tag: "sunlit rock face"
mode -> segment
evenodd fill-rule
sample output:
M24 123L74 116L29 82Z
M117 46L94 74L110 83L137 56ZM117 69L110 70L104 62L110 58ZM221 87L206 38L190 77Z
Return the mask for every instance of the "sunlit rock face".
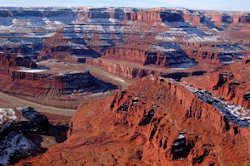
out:
M52 147L42 155L18 163L18 165L28 164L32 166L45 165L85 165L89 166L94 165L167 165L171 166L194 165L229 165L232 163L243 164L249 160L249 145L246 143L249 136L249 125L244 127L240 126L236 123L229 120L227 114L222 114L213 104L209 103L210 97L205 95L201 97L199 93L194 93L187 87L176 82L165 79L145 79L142 81L138 82L127 89L119 92L112 96L90 102L84 103L80 106L73 119L72 126L68 134L68 139L63 143ZM225 153L221 153L218 149L222 150Z

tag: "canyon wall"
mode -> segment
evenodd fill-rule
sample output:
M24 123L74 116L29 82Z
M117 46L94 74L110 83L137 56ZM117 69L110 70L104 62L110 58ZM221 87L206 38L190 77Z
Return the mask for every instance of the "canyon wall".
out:
M205 89L210 91L211 92L216 96L221 97L228 101L242 106L249 110L250 106L250 102L249 93L250 89L249 80L249 76L248 71L250 70L249 66L250 67L248 62L249 56L248 56L244 58L242 62L235 62L231 64L222 66L223 67L218 67L218 71L214 71L210 73L207 73L201 76L198 76L194 78L183 78L182 81L183 82L187 84L195 86L197 88Z
M122 76L123 77L131 79L137 78L141 78L147 76L151 74L156 74L156 72L152 71L153 70L139 68L135 66L132 66L128 64L124 63L117 64L107 61L109 60L102 59L98 58L100 59L87 59L86 63L93 66L101 68L111 73Z
M64 9L52 9L48 8L40 9L34 9L30 8L19 10L16 8L0 8L0 26L1 24L0 35L1 41L0 50L27 55L33 58L43 59L50 58L55 58L72 60L69 56L74 57L73 61L77 61L77 57L102 57L106 50L110 52L121 45L130 43L130 49L137 49L145 52L153 46L157 53L165 49L160 43L170 42L175 43L179 43L184 41L195 42L213 42L224 41L225 36L217 31L225 32L230 31L233 40L242 33L236 33L245 27L248 27L249 21L249 13L214 12L204 11L198 11L183 9L170 9L162 8L148 9L126 8L86 8ZM15 37L11 34L15 31ZM131 47L132 44L137 47Z
M7 54L3 52L0 52L0 72L8 72L10 68L11 70L12 68L14 69L18 67L35 68L37 67L36 63L34 63L31 59L31 58L15 54Z
M80 106L73 119L72 126L68 134L68 139L63 143L50 148L46 153L40 156L19 162L17 165L28 164L32 166L39 165L103 165L189 165L218 165L243 164L249 161L250 148L247 142L249 135L249 130L239 127L232 123L229 123L213 106L203 102L196 96L183 87L160 80L151 81L147 79L130 86L126 91L122 91L113 96L93 102L84 103Z
M140 65L155 65L165 67L171 67L175 68L182 67L190 67L195 65L196 64L195 60L188 57L182 49L177 46L179 45L168 43L162 43L162 45L160 46L154 46L148 45L148 48L145 44L145 48L143 49L139 47L124 46L120 47L116 47L108 49L104 52L104 58L119 60L122 60L134 63L138 63ZM162 50L157 50L158 47L163 47ZM171 47L175 47L176 48L171 48Z
M104 93L108 91L113 90L117 88L116 86L110 83L105 82L96 78L89 73L89 71L75 72L54 72L49 69L44 70L37 67L36 63L32 62L29 57L21 57L14 55L0 54L0 74L1 78L0 83L0 87L1 91L29 99L30 100L44 104L55 105L67 105L67 101L72 101L71 106L77 107L77 106L81 100L79 96L80 94L89 95L96 93Z

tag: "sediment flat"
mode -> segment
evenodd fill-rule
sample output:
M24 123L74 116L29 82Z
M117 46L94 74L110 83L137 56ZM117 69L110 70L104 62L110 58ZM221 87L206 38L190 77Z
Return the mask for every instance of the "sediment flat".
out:
M0 108L13 108L27 106L33 107L36 110L43 113L48 113L58 115L69 116L73 116L76 110L72 109L60 108L44 105L36 103L23 99L17 97L1 92L0 93Z

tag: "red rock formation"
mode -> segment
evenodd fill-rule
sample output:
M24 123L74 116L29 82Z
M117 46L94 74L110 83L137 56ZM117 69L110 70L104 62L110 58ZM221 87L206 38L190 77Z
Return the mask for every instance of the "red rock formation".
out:
M250 70L250 66L247 62L247 57L241 62L236 62L227 66L227 65L216 71L209 73L206 74L202 76L198 76L194 78L183 78L182 81L187 84L195 86L196 88L200 88L211 91L215 96L218 96L224 98L228 101L243 106L247 109L249 109L250 108L250 104L248 92L250 92L250 87L249 76L248 71Z
M36 63L35 63L28 57L22 56L15 54L9 54L2 52L0 54L0 73L3 72L5 72L4 73L9 71L9 69L15 69L19 67L33 68L37 67Z
M64 39L64 33L63 35L64 29L63 27L62 29L60 29L51 37L47 39L43 42L43 48L40 52L40 56L38 56L38 59L42 60L51 58L54 59L60 59L62 60L70 56L70 49L68 45L68 40L66 39Z
M155 65L165 67L169 67L172 65L179 65L183 63L191 61L185 54L182 50L178 50L164 51L155 47L153 47L149 44L145 43L131 43L133 44L128 44L126 45L113 47L106 50L103 57L105 58L117 60L121 60L139 64L140 65Z
M250 16L246 13L238 12L230 14L219 12L206 12L206 16L210 18L213 21L214 25L218 26L222 26L222 24L237 24L241 23L246 24L250 22Z
M119 63L113 63L101 58L97 58L99 59L87 59L86 63L103 69L111 73L119 75L126 78L132 79L137 78L141 78L149 75L155 73L155 72L150 70L141 68L124 63L123 62Z
M193 13L195 14L193 14L187 11L182 12L184 13L184 20L191 23L193 26L199 26L200 24L200 15L198 14Z
M29 164L30 166L41 165L125 165L167 165L171 166L194 165L223 165L238 164L240 165L249 161L250 148L248 141L250 134L248 129L239 128L233 124L227 122L217 110L210 105L200 101L197 96L188 91L183 87L170 83L159 81L153 81L145 80L130 87L125 91L117 93L114 97L110 97L96 101L82 104L79 108L73 120L72 127L68 135L67 141L59 145L52 147L43 155L20 162L17 165Z
M142 49L134 47L132 48L128 46L129 47L121 46L123 47L118 47L107 49L104 54L104 57L107 58L119 60L122 60L129 61L143 65L147 59L148 53L146 49Z
M185 52L189 57L194 59L198 61L198 62L205 63L212 63L219 64L220 60L219 62L218 52L219 53L216 49L216 45L215 44L201 43L184 43L182 47Z
M126 20L137 21L148 23L156 22L160 22L162 21L160 13L160 11L156 10L152 11L143 11L135 13L136 12L132 13L127 13L125 18Z
M98 10L97 8L89 9L86 8L82 10L86 11L78 14L79 20L83 21L89 19L93 19L98 18L102 19L103 18L119 19L123 19L124 23L128 21L136 21L146 23L154 23L166 21L166 20L171 21L183 21L182 16L182 12L178 10L172 10L175 12L171 12L171 10L167 11L163 8L155 8L151 10L146 10L142 9L134 10L129 9L125 10L119 9L116 12L116 9L107 9L103 8ZM119 14L124 14L124 18L119 16L121 15Z
M222 13L214 12L210 12L212 13L206 13L208 17L212 20L215 26L221 26L222 24Z
M102 81L97 79L91 75L88 71L82 72L62 73L55 73L47 71L33 71L32 68L27 67L37 67L36 63L35 63L28 58L24 57L17 56L13 54L9 55L2 53L0 56L0 89L5 92L17 95L39 103L52 105L57 106L67 105L67 101L71 101L73 102L70 106L77 107L82 100L79 100L79 96L70 97L71 94L79 94L84 92L86 96L87 95L98 92L103 92L117 88L111 84ZM24 69L19 67L26 67Z

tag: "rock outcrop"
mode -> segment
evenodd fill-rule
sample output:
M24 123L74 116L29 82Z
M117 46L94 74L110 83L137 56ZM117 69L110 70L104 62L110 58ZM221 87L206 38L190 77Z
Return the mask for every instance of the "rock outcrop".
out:
M229 65L225 65L222 67L217 69L217 71L213 71L213 72L202 75L192 78L183 78L182 81L183 82L187 84L192 85L197 88L208 90L214 94L216 96L221 97L228 101L242 106L249 110L250 106L250 101L248 95L249 90L250 92L249 76L248 71L250 70L249 65L247 62L247 56L244 60L240 62L236 62Z
M47 147L42 147L43 140L42 136L53 136L57 142L63 142L66 138L66 133L68 128L65 126L54 126L49 123L47 117L37 112L31 107L26 107L24 108L19 108L15 111L19 111L22 115L22 119L25 119L25 121L14 121L6 122L0 126L0 165L12 164L16 162L21 159L25 158L29 156L36 155L45 151Z
M242 56L243 58L246 54L247 53L243 51L243 49L236 44L226 43L200 43L187 43L189 42L182 44L182 47L185 52L188 56L189 57L194 59L202 64L203 63L209 64L210 63L218 64L232 62L242 60Z
M86 165L168 165L218 165L243 164L249 161L250 148L247 142L250 134L248 129L241 128L235 124L228 122L226 118L215 108L211 105L201 101L197 95L192 93L183 87L163 80L154 80L150 80L146 79L131 86L127 90L119 92L114 96L109 97L92 102L85 103L80 106L73 119L72 126L68 134L68 139L63 143L50 148L46 153L40 156L19 162L17 165Z
M5 92L21 96L22 97L26 97L30 100L34 100L40 103L47 101L44 99L49 99L47 104L52 105L62 105L62 103L66 101L73 100L77 102L71 104L76 108L80 101L75 100L79 100L79 96L76 96L68 98L70 95L77 94L81 94L90 95L96 93L103 93L117 88L115 85L102 81L91 75L89 71L77 72L60 72L50 73L49 70L45 70L38 68L36 64L27 57L20 57L12 55L1 54L0 77L1 75L0 85L0 89ZM33 68L26 68L31 67Z
M77 72L56 74L36 73L30 73L27 71L14 71L11 73L11 77L13 81L14 82L18 82L19 84L23 83L23 87L34 84L40 84L38 87L34 86L29 87L35 89L31 90L33 89L29 90L32 91L43 90L38 94L45 94L46 91L48 94L52 94L49 91L53 89L54 90L53 95L58 96L62 95L71 94L75 92L93 92L98 91L103 92L116 87L109 84L101 81L92 76L88 71L84 73L79 73Z
M244 15L239 18L239 22L242 23L250 23L250 14L246 15Z
M7 54L3 52L1 52L0 55L0 72L3 72L8 73L9 69L13 68L15 69L19 67L34 68L38 67L37 66L35 62L34 63L30 57L29 57L16 54Z
M122 63L111 63L113 62L103 58L99 58L97 59L87 59L86 63L103 69L109 72L114 74L119 75L126 78L133 79L140 78L148 76L152 74L156 74L158 73L154 71L149 69L143 68L141 68L135 65L135 66L121 62Z
M45 40L43 46L43 48L40 53L40 56L38 56L38 59L43 60L51 58L52 59L58 59L62 60L70 56L71 52L69 45L68 40L64 38L64 30L63 28L59 30L53 36L48 39Z
M39 60L54 59L71 62L79 62L86 57L99 57L100 55L92 49L86 46L85 48L80 48L76 46L70 46L73 44L71 44L69 38L65 36L65 33L67 33L63 27L62 29L60 29L52 36L45 40L44 39L42 51L41 49L40 54L38 57Z
M193 59L189 58L185 53L179 46L178 44L165 42L167 43L161 43L158 45L145 45L143 50L142 47L134 47L134 45L131 49L131 45L112 48L106 50L104 54L104 58L108 58L118 60L123 60L128 61L133 63L137 63L141 65L154 65L173 68L186 68L191 67L196 65L198 63Z

